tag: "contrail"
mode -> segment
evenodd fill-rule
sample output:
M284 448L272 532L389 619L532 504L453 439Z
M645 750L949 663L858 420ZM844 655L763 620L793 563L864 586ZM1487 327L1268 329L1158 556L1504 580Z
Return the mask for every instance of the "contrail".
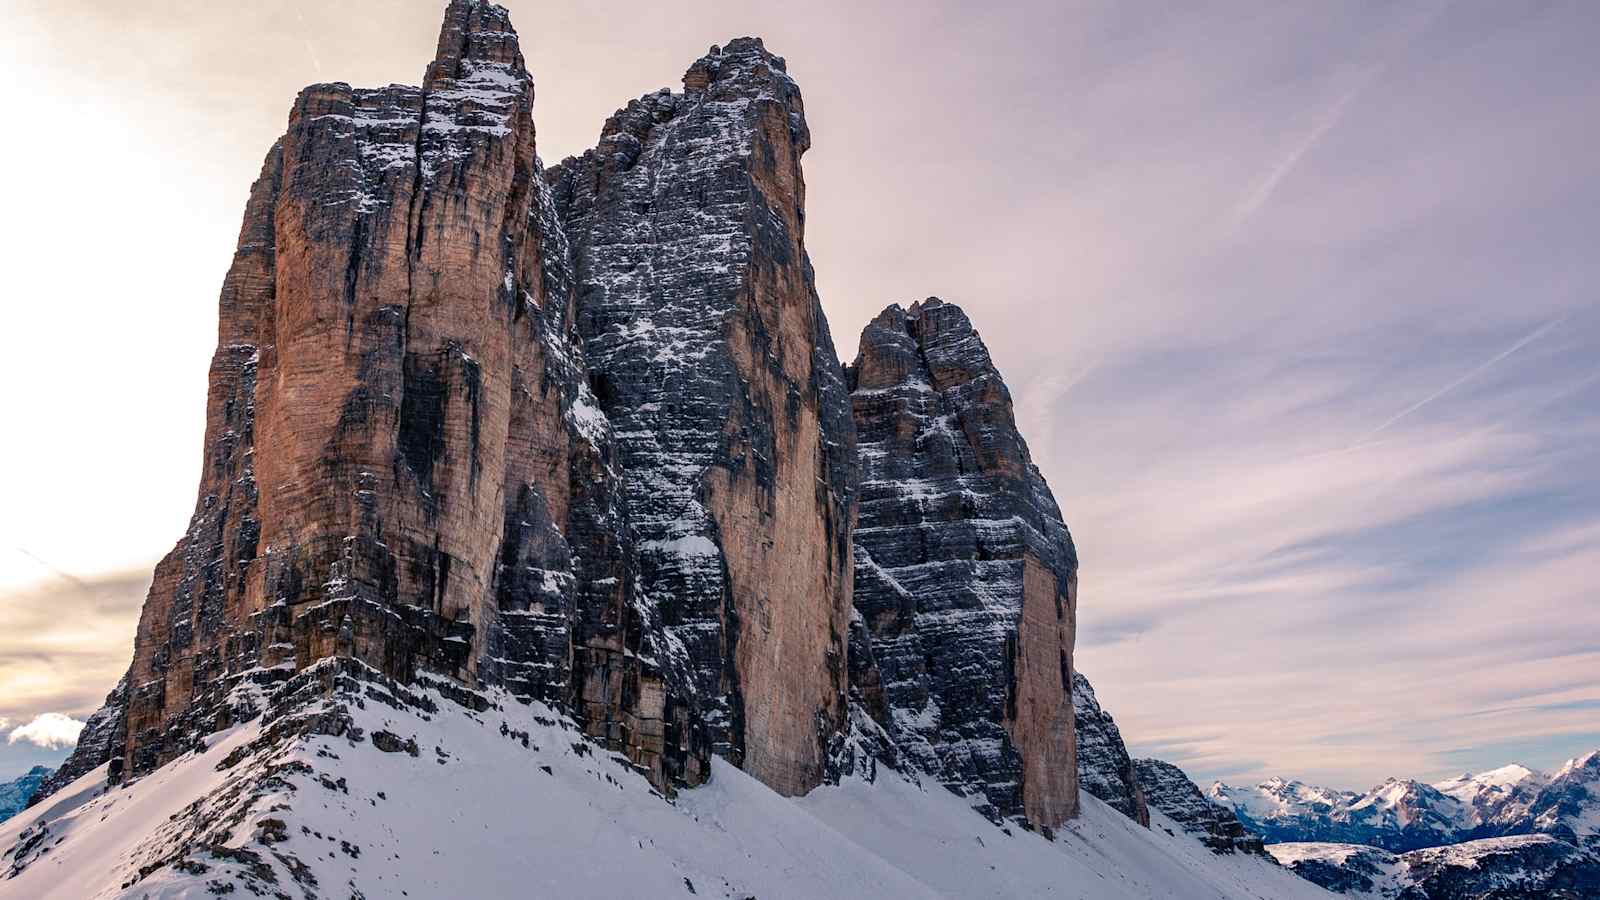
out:
M1236 231L1261 209L1280 185L1306 155L1341 121L1351 104L1388 70L1391 61L1402 54L1453 4L1454 0L1441 0L1437 6L1427 10L1416 20L1390 34L1377 53L1378 61L1361 72L1355 83L1327 108L1310 132L1262 179L1256 184L1234 208L1228 218L1231 231Z
M1436 400L1510 356L1566 320L1568 315L1564 314L1553 319L1531 332L1488 360L1442 388L1399 412L1353 443L1348 449L1353 449L1364 444L1375 436L1424 406Z
M316 69L319 78L323 76L323 68L319 58L314 49L312 43L309 38L302 37L302 42ZM302 13L297 7L295 14L301 25L306 27L306 23Z
M83 580L65 571L25 549L20 546L16 548L19 553L49 570L58 576L84 590L88 590L92 587Z
M1366 70L1356 83L1328 108L1314 128L1256 185L1234 209L1230 217L1232 229L1237 230L1260 209L1305 155L1337 125L1352 102L1370 86L1387 67L1380 65Z

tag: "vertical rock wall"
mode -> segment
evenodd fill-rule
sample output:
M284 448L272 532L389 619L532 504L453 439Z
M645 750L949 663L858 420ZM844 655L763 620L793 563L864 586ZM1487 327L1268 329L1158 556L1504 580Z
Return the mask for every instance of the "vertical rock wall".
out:
M686 780L703 779L701 746L707 743L783 793L801 793L821 782L827 746L846 721L846 647L851 579L851 426L842 376L817 296L803 242L804 188L799 158L810 142L798 88L759 40L742 38L715 49L688 69L682 93L656 92L631 103L608 120L597 148L551 171L578 278L578 321L596 393L615 429L638 546L641 603L653 618L644 637L674 732L668 751L684 759Z
M235 260L221 295L219 345L212 367L201 496L189 532L159 567L139 625L127 697L127 748L136 773L185 750L194 733L226 723L227 704L200 696L226 688L227 677L259 668L292 670L329 656L353 656L401 678L424 666L468 683L497 682L527 696L567 700L571 633L621 642L630 574L625 518L607 422L593 402L571 333L573 295L568 252L534 151L533 89L505 10L476 0L456 0L447 9L437 51L420 89L395 85L371 91L330 83L303 90L251 194Z
M811 142L798 87L758 39L739 38L691 65L680 94L663 90L630 103L607 122L597 148L546 171L536 154L532 86L505 9L477 0L452 0L421 88L318 85L303 90L253 189L221 301L199 496L189 530L157 568L127 676L69 770L123 758L136 776L183 752L237 714L229 693L243 680L284 679L326 657L351 657L403 682L423 669L565 708L591 737L625 754L663 788L703 781L717 752L784 794L803 793L838 771L844 757L894 757L929 770L988 814L1054 828L1078 808L1071 677L1077 562L1069 533L1014 424L1007 391L965 314L938 301L887 310L868 329L848 380L836 357L804 245L805 189L800 160Z
M931 298L908 309L890 306L863 333L859 356L848 372L862 470L854 600L869 638L873 669L860 675L882 696L884 723L897 738L902 752L993 818L1020 816L1038 827L1053 828L1075 815L1079 803L1070 673L1076 618L1076 553L1060 513L1015 426L1009 393L966 315L956 307Z

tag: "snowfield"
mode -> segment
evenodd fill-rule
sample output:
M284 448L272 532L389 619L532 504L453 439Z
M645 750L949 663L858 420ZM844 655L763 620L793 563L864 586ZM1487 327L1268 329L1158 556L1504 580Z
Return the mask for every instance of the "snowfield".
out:
M524 705L497 693L481 711L449 701L438 690L327 676L332 690L315 691L315 668L259 699L264 715L208 738L198 750L124 787L104 788L102 769L0 827L0 898L134 898L237 897L438 898L678 896L789 898L850 897L1049 897L1116 900L1329 898L1325 891L1260 857L1214 854L1157 812L1148 831L1085 793L1083 816L1048 840L1036 833L993 825L947 789L879 767L873 782L858 775L798 799L784 798L719 759L710 783L667 801L627 765L580 737L571 723L541 704Z

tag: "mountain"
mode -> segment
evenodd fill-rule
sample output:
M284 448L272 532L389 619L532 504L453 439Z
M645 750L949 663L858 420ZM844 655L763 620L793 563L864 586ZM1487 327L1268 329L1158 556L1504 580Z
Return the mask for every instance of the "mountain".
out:
M7 782L0 782L0 823L12 817L28 806L28 802L41 785L51 774L53 770L43 766L35 766L22 776Z
M970 317L957 306L930 298L907 309L890 305L863 330L857 359L847 370L861 468L859 520L855 535L855 605L864 625L870 658L856 663L882 694L878 717L904 755L996 820L1021 814L1033 825L1054 829L1074 815L1079 803L1071 669L1076 627L1077 555L1064 521L1015 424L1009 393Z
M1546 775L1516 764L1476 774L1468 773L1433 785L1393 778L1366 792L1342 792L1275 778L1245 789L1216 782L1207 793L1213 801L1234 811L1249 829L1272 843L1304 841L1361 844L1398 852L1454 844L1472 839L1541 833L1580 845L1600 843L1600 751L1568 761L1555 775Z
M1150 805L1199 839L1216 853L1239 852L1260 855L1264 854L1262 837L1250 832L1231 810L1210 801L1178 767L1160 760L1141 759L1133 761L1142 794Z
M1433 785L1442 793L1459 801L1471 809L1470 817L1476 824L1475 829L1487 833L1508 831L1518 827L1534 804L1540 791L1549 783L1549 777L1519 764L1512 764L1474 775L1470 773Z
M1236 812L1244 825L1267 839L1267 851L1297 874L1334 891L1386 900L1516 900L1523 898L1600 897L1600 751L1570 760L1552 776L1515 764L1428 785L1393 778L1365 793L1340 792L1274 779L1246 789L1215 783L1209 793L1213 801Z
M830 746L841 739L846 723L846 635L851 617L854 439L843 375L814 284L804 242L804 184L800 156L811 146L799 86L786 73L786 62L749 37L715 48L688 68L681 94L662 90L631 102L607 121L596 148L545 173L571 256L576 288L574 320L591 386L614 436L637 565L631 603L640 616L645 652L661 668L668 756L683 758L686 783L698 783L708 750L735 761L758 779L791 795L823 782ZM615 696L624 716L662 717L661 710L635 706L634 693L616 674L631 665L626 642L595 652L606 654L577 693ZM655 703L641 682L637 702ZM591 722L613 715L597 707Z
M1600 897L1600 855L1546 835L1521 835L1509 837L1487 838L1396 854L1378 848L1354 844L1324 843L1282 843L1269 846L1268 851L1282 864L1305 879L1347 896L1383 900L1555 900Z
M254 670L300 670L329 657L357 659L404 683L427 671L469 686L497 686L568 709L588 735L629 757L664 793L703 782L716 753L786 794L816 787L845 739L855 457L848 397L805 256L800 156L810 144L798 88L757 39L734 40L691 65L681 94L660 92L629 104L606 124L597 149L545 171L535 151L532 85L506 11L483 2L451 2L421 88L315 85L302 91L251 192L233 265L223 283L199 496L188 533L160 564L142 613L125 697L107 705L113 740L89 745L66 767L74 773L106 761L114 779L146 775L232 722L226 695Z
M1551 777L1536 794L1523 817L1516 825L1517 829L1552 835L1591 849L1600 850L1600 750L1569 761Z
M1015 423L1009 391L967 313L934 298L877 316L848 370L837 358L805 248L803 155L812 143L801 94L784 61L751 37L710 48L671 90L632 100L605 123L595 148L546 169L537 153L533 84L507 11L479 0L452 0L419 87L318 84L302 90L249 195L234 261L222 285L198 494L188 530L158 566L139 621L129 672L86 728L78 749L0 843L12 893L179 895L186 891L373 895L441 893L452 883L433 857L511 877L567 894L673 889L843 892L874 884L890 894L1032 892L1077 865L1083 887L1116 876L1133 896L1168 896L1206 850L1182 830L1147 831L1127 750L1085 683L1086 771L1106 775L1124 817L1079 795L1073 670L1078 556L1063 518ZM1261 861L1208 864L1195 896L1226 896L1288 876ZM579 854L586 835L602 834L635 861ZM535 845L579 868L525 867Z

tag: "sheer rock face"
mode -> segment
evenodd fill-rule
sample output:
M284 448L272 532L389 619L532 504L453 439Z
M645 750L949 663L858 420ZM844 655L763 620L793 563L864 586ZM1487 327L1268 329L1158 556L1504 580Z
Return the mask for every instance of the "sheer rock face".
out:
M84 745L68 771L122 758L135 776L162 764L237 717L229 692L260 674L302 670L327 657L351 657L404 682L425 669L467 685L499 685L570 711L589 735L626 754L663 789L707 778L709 753L719 750L777 789L796 794L817 785L845 739L854 456L847 394L804 251L801 154L810 143L798 89L758 40L740 39L694 64L681 94L656 93L617 113L596 150L547 174L535 153L531 83L505 10L477 0L452 0L422 87L317 85L302 91L252 190L234 263L223 286L199 499L189 531L159 567L142 615L126 689L102 715L110 726L105 747Z
M857 362L847 370L862 470L854 600L870 643L872 669L855 666L872 693L881 693L883 724L894 733L903 754L995 818L1019 815L1038 827L1053 828L1076 814L1078 786L1071 671L1076 611L1077 555L1063 519L1014 422L1010 396L977 332L961 309L932 298L907 310L891 305L864 330Z
M656 92L631 103L606 122L598 147L548 173L574 253L579 323L594 389L613 425L638 547L640 606L645 617L646 675L670 729L663 748L686 781L702 780L704 747L726 755L782 793L802 793L822 781L829 744L837 740L846 722L846 645L850 611L853 450L847 396L803 243L804 189L799 159L810 143L798 87L758 39L741 38L711 52L687 70L683 93Z
M1113 718L1099 704L1092 686L1080 672L1073 672L1073 698L1074 702L1078 776L1081 787L1139 824L1149 827L1149 816L1143 792L1139 785L1134 765Z
M518 693L559 701L570 691L568 641L613 639L622 632L629 573L624 509L607 424L590 397L571 329L573 296L566 246L534 152L533 89L505 10L474 0L454 0L422 86L366 90L328 83L303 90L250 195L237 251L221 292L218 348L212 364L199 502L188 532L158 567L138 628L123 720L130 771L140 774L189 748L195 736L228 723L221 695L240 674L259 668L302 668L330 656L354 656L393 676L407 678L424 666L467 683L503 682Z
M1196 835L1216 854L1237 852L1265 854L1262 837L1248 832L1233 812L1210 801L1178 767L1160 760L1140 759L1134 763L1138 781L1148 804Z

